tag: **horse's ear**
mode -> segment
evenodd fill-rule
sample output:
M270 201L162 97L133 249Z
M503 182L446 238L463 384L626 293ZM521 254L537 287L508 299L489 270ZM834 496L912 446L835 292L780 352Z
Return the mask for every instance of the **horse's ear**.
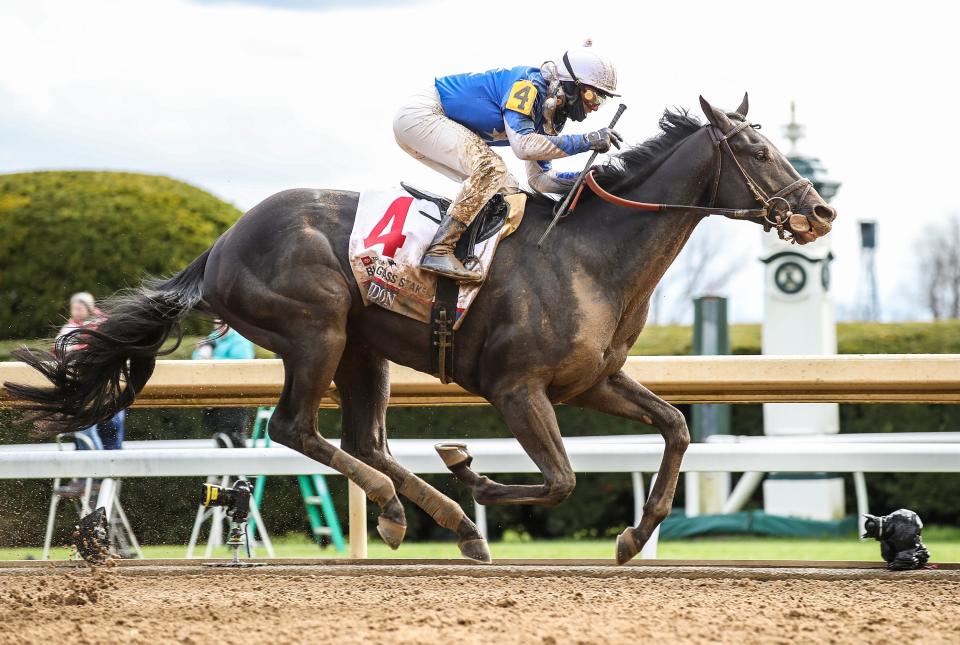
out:
M734 127L730 120L723 111L715 108L701 95L699 98L701 107L708 121L722 132L726 132Z
M737 109L736 112L743 117L746 118L749 107L748 100L748 94L746 91L740 105Z

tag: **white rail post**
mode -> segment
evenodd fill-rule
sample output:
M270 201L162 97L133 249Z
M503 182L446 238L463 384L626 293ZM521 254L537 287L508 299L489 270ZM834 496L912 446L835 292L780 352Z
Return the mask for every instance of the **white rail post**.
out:
M865 519L864 515L869 512L869 506L867 490L864 473L862 472L853 472L853 478L856 496L857 508L858 535L862 535L865 530Z
M638 526L643 516L643 508L646 496L643 478L643 474L639 472L632 472L631 475L633 485L634 499L634 526ZM640 555L641 559L656 559L657 555L657 548L659 536L659 527L657 527L641 550ZM656 480L656 473L651 477L651 488Z
M657 550L659 538L660 528L658 525L640 551L640 559L657 559ZM654 473L651 477L651 490L655 486L657 478L657 473ZM642 477L640 480L642 486Z
M349 531L350 554L352 559L367 559L367 497L363 490L351 481L348 481Z
M752 471L744 472L724 503L720 513L725 514L735 513L741 510L744 505L749 501L754 492L761 483L766 475L765 472Z
M488 539L487 520L485 506L475 501L475 519L478 530L481 536L486 540Z
M684 473L685 489L685 513L687 518L698 517L700 514L701 500L700 488L701 482L701 472L688 472Z
M643 478L643 474L639 472L632 472L631 477L633 486L634 504L634 517L633 526L638 526L643 516L643 509L645 501L645 488Z

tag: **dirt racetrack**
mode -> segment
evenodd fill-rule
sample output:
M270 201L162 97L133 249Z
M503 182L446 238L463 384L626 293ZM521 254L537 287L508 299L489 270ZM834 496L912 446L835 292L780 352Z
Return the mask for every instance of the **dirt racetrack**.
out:
M278 643L311 642L360 643L613 643L657 639L663 642L789 643L957 643L960 632L960 570L893 573L870 571L632 567L320 566L276 566L238 570L184 566L120 566L95 570L46 565L0 569L0 643Z

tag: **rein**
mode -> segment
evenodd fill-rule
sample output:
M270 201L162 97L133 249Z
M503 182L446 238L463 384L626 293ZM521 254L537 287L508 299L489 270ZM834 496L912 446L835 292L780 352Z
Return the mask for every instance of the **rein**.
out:
M599 198L618 206L648 212L689 212L723 216L733 219L763 219L765 232L775 227L781 239L794 241L792 235L788 238L785 232L785 226L794 215L786 197L800 189L805 189L800 199L800 204L812 186L810 180L803 178L796 180L776 193L768 196L740 163L730 145L729 140L753 124L745 120L726 133L721 133L714 125L706 124L717 152L717 168L711 193L710 206L706 207L640 202L619 197L607 191L597 183L592 169L587 171L583 183L579 186L569 209L572 212L576 207L586 184ZM755 199L761 204L760 208L744 209L714 208L717 196L723 164L724 151L725 149L744 179L745 183ZM781 208L774 207L779 203L783 203Z

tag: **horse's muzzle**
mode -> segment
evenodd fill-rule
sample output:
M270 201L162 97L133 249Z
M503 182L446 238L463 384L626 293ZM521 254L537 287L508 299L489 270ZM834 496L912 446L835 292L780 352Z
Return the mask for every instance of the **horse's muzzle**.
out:
M809 215L790 213L787 219L787 226L793 234L794 239L800 244L805 244L825 235L831 231L833 222L837 216L836 209L826 204L817 204Z

